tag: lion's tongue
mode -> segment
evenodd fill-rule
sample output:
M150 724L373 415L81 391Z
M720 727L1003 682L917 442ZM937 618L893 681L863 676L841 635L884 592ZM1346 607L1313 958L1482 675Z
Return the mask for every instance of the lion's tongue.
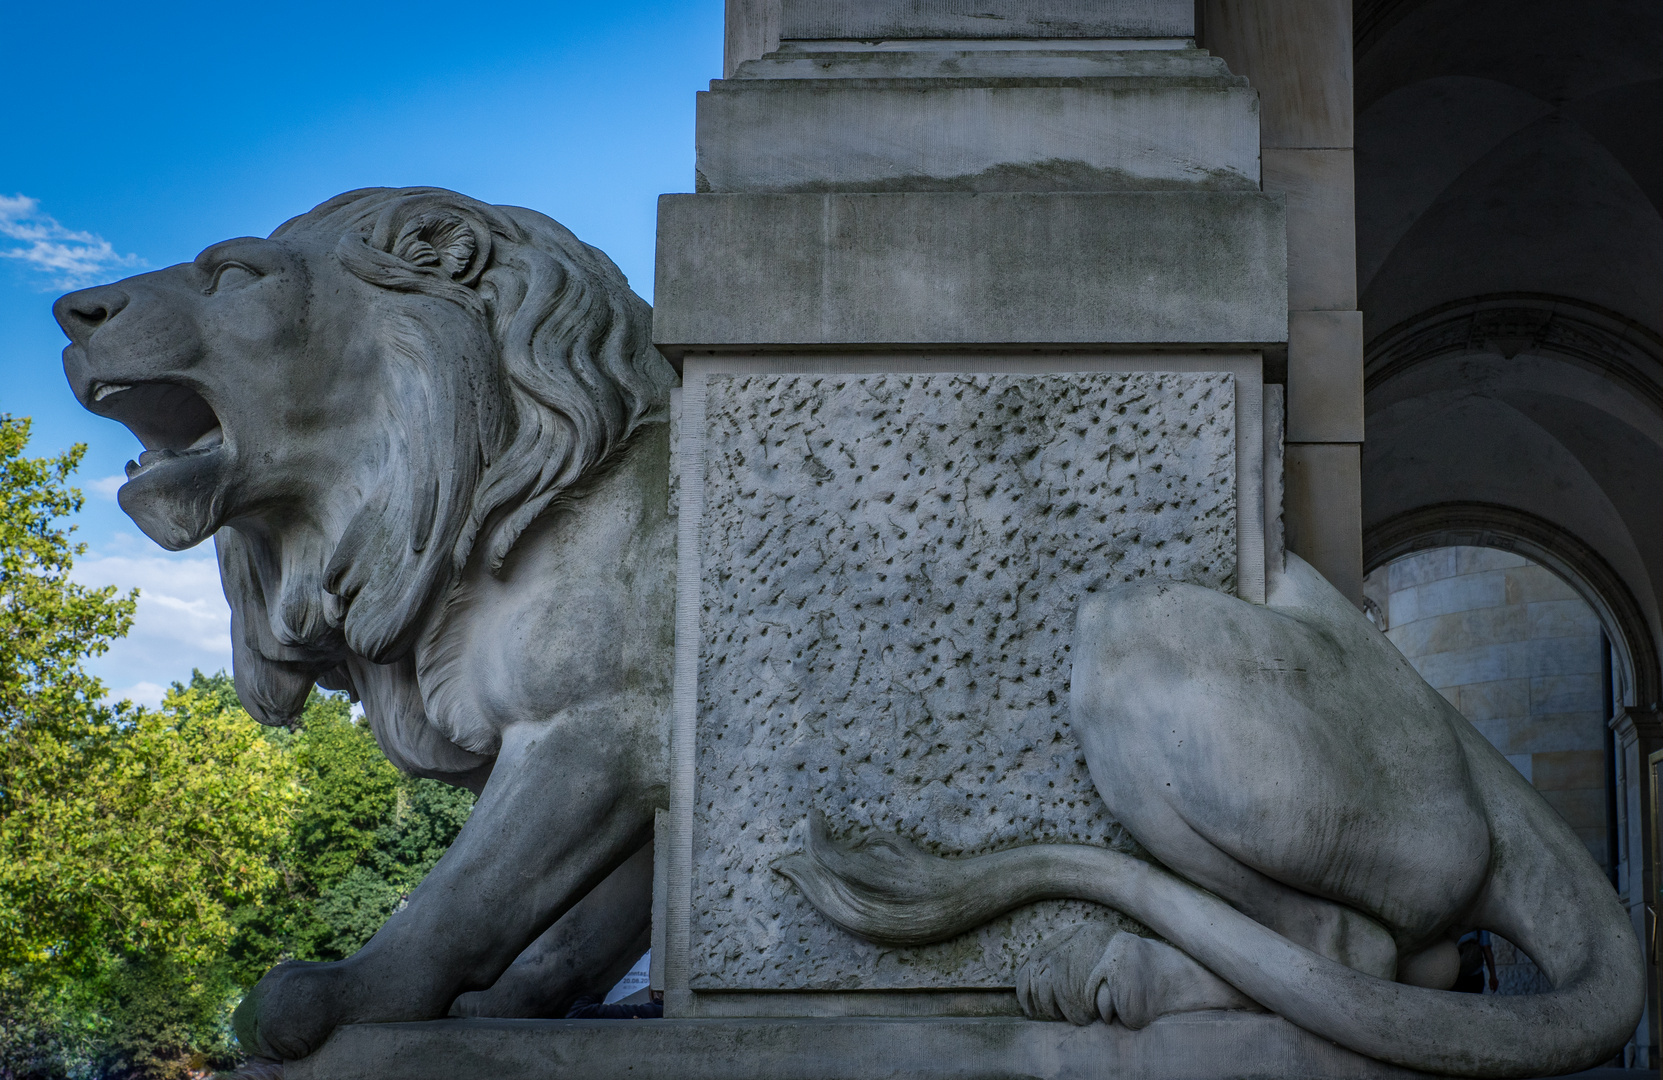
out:
M129 461L125 467L126 474L129 479L145 469L157 463L179 457L182 453L186 454L211 448L223 444L223 432L221 427L217 425L197 439L183 452L167 448L144 450L136 461Z

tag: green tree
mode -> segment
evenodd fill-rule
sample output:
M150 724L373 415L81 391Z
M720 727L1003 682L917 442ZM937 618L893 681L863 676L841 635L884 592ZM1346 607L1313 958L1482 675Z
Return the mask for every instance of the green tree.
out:
M249 960L288 957L310 960L335 960L351 955L373 935L446 850L466 820L474 801L472 794L434 781L401 775L383 756L367 723L354 719L345 696L314 693L287 745L297 765L306 796L293 828L292 845L284 859L285 897L271 901L247 919L243 955Z
M242 710L228 675L194 673L188 684L174 683L158 710L106 703L105 688L81 666L130 627L136 595L71 582L72 560L84 550L58 522L81 507L81 495L67 484L84 448L49 458L25 458L29 422L0 415L0 1080L55 1080L75 1074L125 1080L177 1080L235 1060L226 1019L243 990L281 958L338 959L360 948L443 854L473 808L470 793L398 774L379 751L368 725L354 718L345 696L314 694L295 730L261 728Z
M174 1026L124 1058L144 1076L183 1075L163 1059L188 1054L186 1027L201 1031L203 1015L225 1013L228 988L219 971L235 930L231 912L272 892L302 792L293 763L243 713L212 694L176 685L159 711L105 703L105 688L81 666L130 627L135 597L72 582L73 559L85 550L58 521L81 508L81 494L67 484L84 448L49 458L26 457L29 422L0 415L0 1012L0 1076L58 1076L123 1027ZM176 1008L124 1007L120 998L169 986Z
M55 831L66 819L66 808L86 786L87 774L113 740L120 713L103 705L104 687L81 668L82 660L105 652L111 639L125 634L131 623L135 597L117 597L115 588L89 589L68 579L74 557L83 551L55 521L81 508L81 493L65 484L85 450L81 445L53 458L25 458L30 422L0 414L0 961L9 965L77 952L98 929L94 923L69 930L57 907L63 896L56 880L53 853L36 830ZM78 899L71 904L77 916L84 908Z

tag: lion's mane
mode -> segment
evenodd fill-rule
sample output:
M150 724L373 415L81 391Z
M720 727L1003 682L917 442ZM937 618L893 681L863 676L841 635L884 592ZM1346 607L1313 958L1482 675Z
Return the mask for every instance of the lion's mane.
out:
M387 451L360 509L330 550L245 528L223 527L216 536L224 586L233 614L234 667L240 697L263 723L288 724L299 714L314 682L379 698L377 733L397 765L427 773L463 772L495 747L463 747L431 730L412 696L415 640L473 557L497 571L529 524L604 466L643 424L662 421L675 375L650 342L651 312L609 258L542 214L521 208L489 205L443 189L362 189L341 195L278 227L271 238L301 242L313 252L330 250L356 276L389 292L378 333L393 415L385 417Z

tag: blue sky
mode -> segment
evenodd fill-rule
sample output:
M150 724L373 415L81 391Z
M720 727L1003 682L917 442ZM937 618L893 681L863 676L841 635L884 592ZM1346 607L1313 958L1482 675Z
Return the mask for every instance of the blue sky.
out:
M655 199L662 192L692 190L694 93L721 72L722 0L463 4L356 2L241 5L163 2L7 6L0 60L0 411L34 417L33 453L45 455L81 441L90 446L78 480L88 499L77 525L90 550L77 567L81 580L142 589L134 634L92 665L118 695L154 702L167 682L229 665L228 621L208 546L171 556L140 535L113 502L116 479L138 445L122 427L80 410L64 383L59 356L64 341L49 313L50 302L65 289L187 260L209 244L234 235L267 235L277 224L343 190L374 185L437 185L547 213L611 255L641 294L651 300Z

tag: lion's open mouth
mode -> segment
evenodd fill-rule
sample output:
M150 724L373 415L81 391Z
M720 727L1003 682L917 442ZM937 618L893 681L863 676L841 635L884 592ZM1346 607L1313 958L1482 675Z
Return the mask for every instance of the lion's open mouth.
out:
M130 481L149 470L172 460L212 453L224 444L223 430L219 418L207 401L196 391L182 384L165 382L102 382L94 385L89 396L93 410L118 421L128 428L146 448L136 461L128 461L125 473Z

